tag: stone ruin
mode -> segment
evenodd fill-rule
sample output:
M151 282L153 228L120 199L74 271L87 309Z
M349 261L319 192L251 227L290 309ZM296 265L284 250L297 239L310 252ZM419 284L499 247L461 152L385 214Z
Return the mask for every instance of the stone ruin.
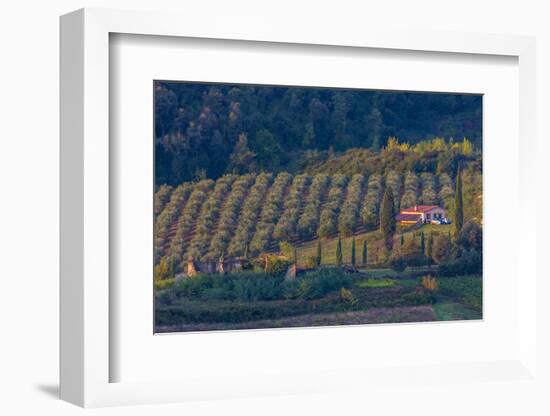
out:
M193 277L200 273L214 273L223 274L242 270L244 265L245 259L239 257L230 259L221 259L217 261L200 261L196 260L192 257L188 257L187 266L185 271L180 277Z

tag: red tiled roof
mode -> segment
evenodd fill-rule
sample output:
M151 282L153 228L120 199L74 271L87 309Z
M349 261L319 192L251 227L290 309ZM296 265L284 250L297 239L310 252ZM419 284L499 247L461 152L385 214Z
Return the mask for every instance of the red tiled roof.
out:
M416 206L411 207L404 209L402 209L401 212L407 212L407 213L411 212L415 212L424 213L432 210L436 208L440 208L439 206L435 205L418 205Z
M396 220L399 221L418 221L420 218L421 213L417 213L419 214L399 214L396 216Z

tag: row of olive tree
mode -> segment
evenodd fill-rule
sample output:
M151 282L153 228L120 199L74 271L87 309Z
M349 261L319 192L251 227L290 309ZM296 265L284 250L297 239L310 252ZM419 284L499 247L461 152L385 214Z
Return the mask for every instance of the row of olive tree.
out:
M255 178L254 174L248 174L241 177L233 183L232 188L219 219L218 226L212 238L209 250L205 259L216 260L226 253L229 242L237 223L243 201L251 186Z
M345 194L347 181L347 177L340 174L332 175L331 187L326 201L322 208L319 221L319 226L316 234L321 238L329 236L335 233L337 229L339 212Z
M272 180L272 174L262 173L257 177L255 182L243 203L238 222L236 225L236 230L228 245L223 251L227 248L227 252L229 256L244 256L248 255L248 251L249 243L254 231L258 217L261 211L262 204L265 195Z
M210 243L211 234L219 217L223 201L230 192L232 184L237 177L234 175L225 175L217 180L213 191L201 209L195 229L195 233L192 239L188 250L187 255L196 258L200 258L205 255L209 247Z
M304 210L298 222L298 234L300 238L304 239L313 237L317 229L320 209L324 194L330 183L330 176L323 173L315 175L312 181Z
M191 193L193 184L185 183L177 187L172 193L169 201L156 219L155 226L155 240L154 244L155 258L155 263L158 263L165 253L167 242L168 233L171 226L177 219L182 207Z
M303 206L305 192L310 180L310 177L304 174L295 176L292 184L287 196L284 201L284 210L275 227L273 232L273 236L276 240L283 241L290 241L297 238L297 230L296 232L300 211Z
M191 194L177 222L175 236L172 238L168 254L177 260L177 266L181 263L183 255L187 249L187 236L192 229L203 205L214 185L214 181L207 179L209 180L202 180L195 185Z
M349 184L347 190L347 196L342 208L338 221L338 227L340 234L348 236L354 233L358 224L360 207L364 189L364 176L360 174L354 174Z
M255 232L250 243L250 249L251 253L258 254L267 250L272 242L272 237L274 228L281 214L284 196L287 189L292 179L291 175L285 172L281 172L276 178L263 205L259 221L255 228Z
M375 227L378 223L379 208L382 189L382 177L378 174L373 174L368 178L367 190L361 211L361 217L363 224L370 228Z

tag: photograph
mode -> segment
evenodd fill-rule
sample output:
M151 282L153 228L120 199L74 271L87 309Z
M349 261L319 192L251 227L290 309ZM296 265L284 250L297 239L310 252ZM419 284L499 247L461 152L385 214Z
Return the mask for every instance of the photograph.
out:
M483 95L467 93L399 91L369 89L155 80L153 84L154 140L154 266L152 280L154 287L154 333L160 333L473 320L483 320Z

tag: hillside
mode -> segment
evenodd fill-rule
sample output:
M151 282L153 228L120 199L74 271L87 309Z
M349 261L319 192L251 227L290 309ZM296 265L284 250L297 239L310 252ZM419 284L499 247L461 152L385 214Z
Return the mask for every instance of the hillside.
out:
M454 178L448 173L412 172L401 173L395 170L390 170L385 174L374 173L369 175L357 173L351 175L322 173L293 175L286 172L237 175L225 175L215 180L207 179L192 183L186 182L176 187L161 186L155 194L155 261L156 265L163 257L174 259L177 266L190 255L197 259L217 260L221 257L255 256L263 252L276 251L280 242L287 241L301 247L312 247L317 238L329 241L336 236L362 236L377 228L380 203L385 187L393 187L396 207L408 207L418 204L438 204L451 210L454 191ZM463 171L465 218L476 218L480 221L481 207L476 201L481 199L481 171L473 166Z
M426 139L441 137L447 140L468 137L478 149L482 146L482 99L481 95L382 91L350 89L172 82L157 81L155 85L155 179L158 186L165 184L176 185L206 177L216 179L228 173L287 172L298 173L300 163L309 152L343 152L352 148L370 149L376 153L385 146L389 137L397 137L412 145ZM241 138L246 138L246 146L239 145ZM238 151L245 148L246 158Z

